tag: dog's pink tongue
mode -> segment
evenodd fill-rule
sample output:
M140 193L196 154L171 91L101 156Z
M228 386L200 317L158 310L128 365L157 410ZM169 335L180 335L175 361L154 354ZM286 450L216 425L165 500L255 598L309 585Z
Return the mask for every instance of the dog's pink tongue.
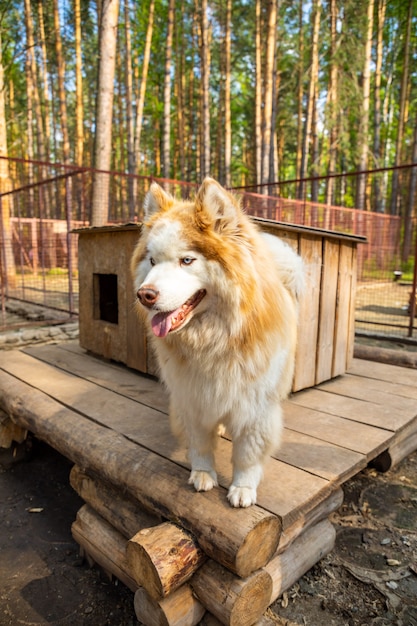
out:
M152 330L155 336L162 338L166 337L170 330L172 325L172 320L173 312L169 313L158 313L151 319Z

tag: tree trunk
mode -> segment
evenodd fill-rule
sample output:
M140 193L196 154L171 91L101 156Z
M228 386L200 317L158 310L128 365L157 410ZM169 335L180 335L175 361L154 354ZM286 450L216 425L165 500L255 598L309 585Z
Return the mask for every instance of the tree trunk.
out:
M269 177L272 134L272 119L274 86L274 69L276 49L277 11L277 0L269 0L268 27L266 45L266 50L265 71L263 97L262 142L262 161L261 184L264 185L270 181ZM262 192L267 194L267 188L263 187Z
M82 61L81 38L81 15L80 0L74 0L75 61L76 91L76 109L75 113L76 121L75 160L79 166L83 166L84 154L84 114L82 84ZM85 209L83 187L83 182L82 178L78 177L75 182L76 187L77 219L85 219Z
M127 145L127 168L129 176L127 180L128 192L128 205L129 221L134 221L136 204L136 180L133 176L136 172L136 166L134 146L134 128L133 105L133 82L132 59L131 32L129 0L125 0L124 4L125 24L125 43L126 47L125 54L125 84L126 106Z
M402 253L402 261L406 263L412 252L411 248L412 244L412 235L413 225L412 218L414 210L414 203L416 195L417 183L417 167L416 165L410 169L410 174L408 195L406 203L404 219L404 237ZM412 151L411 162L415 164L417 163L417 113L414 125L413 146ZM417 262L415 258L413 262Z
M83 116L84 118L83 107L82 80L82 65L81 42L81 25L80 0L74 0L75 33L75 50L76 72L76 158L76 163L81 166L83 165L83 146L84 142L83 125Z
M255 9L255 34L256 56L256 60L255 64L256 70L255 97L255 150L256 182L259 186L262 181L262 55L261 32L261 0L256 0Z
M387 0L378 0L378 27L376 53L376 57L374 85L375 92L374 103L374 143L373 148L374 156L374 160L376 168L381 167L381 77L381 72L383 56L383 33ZM383 212L381 193L381 188L379 174L376 174L374 178L374 190L375 198L374 200L375 212Z
M176 170L179 170L179 179L186 180L185 163L186 148L185 141L186 134L185 129L185 114L184 116L185 102L186 81L185 72L185 62L184 53L185 49L184 32L184 7L182 2L180 6L181 16L181 20L174 22L177 26L176 33L176 53L177 59L175 81L176 87L177 109L177 133L176 151L177 157ZM178 177L176 172L175 178Z
M312 11L313 15L312 47L311 66L311 71L306 116L303 138L303 144L300 169L300 179L306 178L308 167L308 158L311 136L314 101L318 77L318 47L320 20L321 4L321 0L314 0ZM304 199L305 189L305 182L301 180L298 187L298 193L297 195L299 199Z
M394 165L397 166L401 163L401 156L404 132L406 106L408 94L410 42L411 38L412 12L413 4L413 0L409 0L408 9L408 14L406 26L406 32L404 44L404 62L402 74L399 115L396 143L395 160ZM399 200L400 196L399 189L399 171L394 169L392 177L392 186L390 206L390 214L395 215L400 213Z
M166 46L165 59L164 92L163 137L162 162L162 176L165 178L170 178L171 170L170 148L171 134L171 75L173 34L175 5L175 0L169 0L168 13L168 20Z
M328 103L329 144L329 150L328 173L330 175L335 173L336 162L337 124L337 73L338 71L336 58L337 44L337 24L338 12L336 0L330 0L330 17L331 51L328 97ZM334 204L334 178L328 178L326 188L326 204L330 205Z
M298 65L297 114L297 141L296 164L296 177L298 180L301 176L302 149L303 131L303 107L304 85L303 86L304 78L304 46L303 23L303 0L299 0L299 56Z
M210 119L209 96L210 55L209 46L209 30L207 10L207 0L201 0L200 8L201 14L200 27L201 31L200 42L200 56L201 78L201 148L200 161L201 159L200 174L202 178L209 176L211 167L210 158Z
M231 117L231 26L232 4L232 0L227 0L226 5L225 41L225 70L224 93L224 122L225 126L224 147L224 184L229 188L231 184L231 164L232 142Z
M99 65L98 72L98 90L96 123L94 166L96 170L109 170L111 165L112 114L114 90L114 83L119 0L103 0L100 19ZM109 209L109 193L110 183L109 174L96 171L93 176L92 213L91 226L103 226L108 221Z
M12 244L12 232L10 220L11 212L11 195L0 197L0 276L2 285L13 287L16 277L16 272ZM2 52L1 29L0 30L0 157L8 157L6 123L5 94L4 75L2 57ZM7 158L0 158L0 194L10 191L12 187L11 181L9 175L9 164Z
M367 15L367 30L365 50L363 74L362 105L360 131L360 141L359 150L360 158L358 170L361 172L367 170L368 156L368 135L369 119L370 97L371 62L372 44L373 24L374 0L369 0ZM356 208L361 210L366 209L366 174L360 174L357 179L356 200Z
M68 129L65 81L65 68L62 50L62 45L60 29L60 24L58 0L53 0L54 24L57 61L58 81L59 99L60 121L62 137L63 160L65 164L70 162L70 147Z
M50 126L51 116L50 108L49 79L47 61L47 54L45 32L44 23L43 6L42 2L37 3L38 11L38 15L41 43L41 56L42 62L40 65L40 72L42 80L43 100L44 115L45 123L44 127L45 137L45 156L47 161L49 161L49 157L51 145L51 130Z
M135 142L135 158L136 166L140 168L140 144L143 121L143 113L146 89L147 80L151 48L153 29L155 0L150 0L149 13L145 45L142 70L142 74L140 84L139 95L137 104L136 119Z

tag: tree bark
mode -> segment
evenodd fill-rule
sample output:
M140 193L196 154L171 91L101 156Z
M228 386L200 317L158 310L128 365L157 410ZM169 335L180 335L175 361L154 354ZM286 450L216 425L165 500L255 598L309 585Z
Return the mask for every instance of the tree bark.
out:
M255 94L255 152L256 182L259 186L262 181L262 56L261 33L261 0L256 0L255 9L255 39L256 53L255 69L256 73Z
M414 205L417 187L417 165L411 168L410 173L409 186L405 209L404 220L404 237L402 253L402 258L403 262L407 262L412 252L412 235L413 227L412 218L414 210ZM414 125L413 144L412 149L411 162L415 164L417 163L417 112ZM417 262L415 258L413 262Z
M263 114L262 125L263 129L262 136L262 164L261 183L264 185L270 181L270 163L272 139L272 119L273 105L274 83L274 67L276 51L277 10L277 0L270 0L269 5L265 68L263 106ZM262 192L267 194L267 188L263 187Z
M381 78L381 74L383 55L383 33L387 0L378 0L378 29L377 36L376 57L374 86L374 142L373 146L374 160L376 168L381 167ZM381 188L379 175L377 174L374 179L374 191L375 197L374 204L376 212L382 212L383 208L381 194Z
M169 0L168 13L168 20L165 59L164 90L164 103L163 126L163 138L162 161L162 176L165 178L170 178L171 170L171 148L170 144L171 140L171 77L172 55L173 30L174 24L175 0Z
M200 9L200 27L201 31L200 42L200 56L201 78L201 148L200 161L201 159L200 174L202 178L209 176L211 167L210 132L210 101L209 86L210 64L209 37L209 30L207 10L207 0L201 0Z
M129 0L125 0L124 4L125 26L125 42L126 46L125 55L125 80L126 102L127 149L127 167L129 176L127 181L128 189L128 205L129 221L134 221L136 204L136 179L133 177L136 172L136 164L134 146L134 128L133 105L133 82L132 59L131 32Z
M300 170L300 179L306 178L308 167L308 159L311 136L314 102L318 77L318 50L321 4L321 0L314 0L312 11L313 11L312 51L311 56L311 70L307 105L306 118L304 126L303 143ZM305 182L301 180L298 186L298 191L297 195L299 199L304 199L305 191Z
M368 4L367 19L367 31L365 47L363 74L362 105L360 129L360 142L359 151L360 157L358 170L361 172L367 170L368 156L368 137L369 119L370 97L371 62L372 44L373 24L374 0L369 0ZM361 210L366 209L366 174L360 174L357 179L356 198L356 208Z
M155 0L150 0L149 12L146 36L141 79L140 84L136 115L135 144L135 156L136 166L140 168L140 148L141 134L143 122L143 115L145 96L151 49L154 19Z
M394 166L400 165L401 161L401 156L403 145L406 106L408 95L410 45L411 35L413 0L409 0L408 11L404 44L404 61L402 74L400 100L398 124L396 140L395 159ZM397 215L400 211L399 200L400 196L399 189L399 171L394 169L392 177L392 187L390 205L390 214Z
M303 132L303 110L304 80L304 46L303 23L303 0L299 0L299 49L298 72L297 104L297 140L296 163L296 177L298 180L301 176L302 148Z
M227 0L226 5L225 40L225 71L224 94L225 137L224 138L224 184L229 188L231 184L231 165L232 143L231 114L231 27L232 5L232 0Z
M336 0L330 0L330 29L331 43L330 52L331 56L330 63L330 70L328 96L328 122L330 127L328 131L329 141L329 150L328 173L330 175L335 173L336 162L337 124L337 116L336 112L337 104L337 73L338 71L336 58L337 44L337 24L338 12ZM328 178L326 188L326 204L331 205L334 203L334 178Z
M63 159L64 163L70 163L70 146L69 139L66 100L65 77L65 67L62 49L62 45L60 29L60 24L58 0L53 0L54 25L55 31L55 39L57 60L58 80L59 101L60 119L60 123L62 135L62 143Z
M14 286L16 276L16 272L12 244L12 232L10 220L11 210L11 195L0 197L0 240L2 241L0 261L1 279L2 285ZM2 56L2 51L1 28L0 31L0 157L8 157L6 122L5 93L4 74ZM9 164L7 158L0 158L0 194L10 191L12 187L9 172Z
M109 211L109 192L110 184L109 175L102 172L110 169L111 161L112 117L116 52L117 29L119 6L119 0L103 0L102 4L100 20L99 68L95 142L94 167L101 172L95 172L93 178L92 209L91 226L100 226L107 223Z

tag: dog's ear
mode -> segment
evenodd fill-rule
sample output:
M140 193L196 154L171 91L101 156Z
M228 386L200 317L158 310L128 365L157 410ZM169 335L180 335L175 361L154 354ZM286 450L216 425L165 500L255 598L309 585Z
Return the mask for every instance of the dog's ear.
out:
M149 190L145 197L144 204L144 215L146 220L152 217L156 213L160 211L165 211L169 209L173 204L174 200L172 196L164 191L161 186L154 182L151 185Z
M207 177L204 180L197 194L195 203L196 207L196 211L203 227L212 225L217 232L224 232L228 230L236 231L239 221L239 208L237 202L231 194L230 194L218 183L214 179Z

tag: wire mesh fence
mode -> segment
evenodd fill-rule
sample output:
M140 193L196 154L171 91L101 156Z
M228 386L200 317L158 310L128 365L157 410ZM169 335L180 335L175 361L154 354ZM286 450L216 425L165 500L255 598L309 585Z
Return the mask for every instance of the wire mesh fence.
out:
M6 300L11 298L65 311L71 316L78 314L78 282L77 235L73 230L90 224L93 187L100 179L107 178L108 223L117 224L142 221L142 203L152 181L156 180L175 197L190 198L198 187L190 183L139 176L133 176L118 172L98 172L92 169L11 159L9 163L10 179L9 187L0 193L0 246L1 302L4 310ZM287 223L299 224L315 228L366 236L368 243L359 245L356 309L356 331L384 337L403 338L416 338L415 306L416 278L414 270L416 251L416 220L409 220L410 228L404 229L404 220L400 216L296 199L296 181L286 181L269 188L265 194L265 188L237 189L243 207L248 214ZM404 238L407 233L409 254L404 255ZM368 173L368 186L373 186L372 173ZM382 177L381 171L376 171L375 176ZM320 182L325 183L327 178L321 177Z

